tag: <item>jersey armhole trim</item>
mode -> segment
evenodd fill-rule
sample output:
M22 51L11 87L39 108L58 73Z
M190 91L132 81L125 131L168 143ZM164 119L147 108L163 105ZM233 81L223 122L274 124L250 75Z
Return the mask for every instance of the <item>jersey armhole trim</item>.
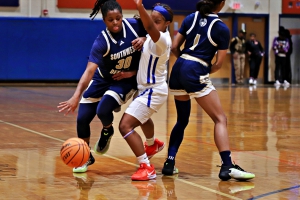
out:
M110 49L110 45L109 40L106 34L105 35L105 31L102 31L102 35L103 35L106 41L107 45L107 50L105 54L102 56L104 57L109 53Z
M212 40L211 35L211 30L215 22L220 21L222 20L219 19L214 19L210 24L209 28L208 29L208 38L211 44L216 47L219 46Z
M192 26L190 28L186 33L187 35L191 32L195 25L196 21L198 17L199 11L195 12L195 15Z
M138 35L129 22L125 18L123 20L127 25L132 32L138 38L139 37ZM126 34L126 33L125 34ZM126 35L125 36L126 36Z
M103 73L102 75L100 68L99 70L99 66L97 69L101 77L104 78Z

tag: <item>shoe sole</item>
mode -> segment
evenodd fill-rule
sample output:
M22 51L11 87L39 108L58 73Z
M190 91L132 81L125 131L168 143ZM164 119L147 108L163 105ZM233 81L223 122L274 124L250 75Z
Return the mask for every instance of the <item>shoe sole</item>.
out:
M77 170L73 168L73 173L83 173L87 171L88 167L87 167L84 169Z
M154 155L158 153L162 150L163 150L163 149L165 146L165 141L162 146L159 148L158 147L158 151L155 153L149 156L148 155L148 159L151 159Z
M88 166L92 165L92 163L93 165L95 161L89 164L83 169L79 169L73 168L73 173L83 173L87 172L88 168Z
M154 174L149 176L148 175L147 179L130 179L133 181L146 181L151 180L156 178L156 174Z
M102 151L98 151L97 148L99 143L99 139L97 142L94 147L94 152L99 155L101 155L105 154L108 150L110 145L111 139L113 135L113 133L109 138L106 146Z
M174 165L174 168L171 173L171 170L167 169L169 170L162 169L162 174L167 176L171 176L179 173L178 167L177 169Z
M250 177L237 177L231 176L231 178L241 181L244 181L249 180L255 178L255 175L254 175Z

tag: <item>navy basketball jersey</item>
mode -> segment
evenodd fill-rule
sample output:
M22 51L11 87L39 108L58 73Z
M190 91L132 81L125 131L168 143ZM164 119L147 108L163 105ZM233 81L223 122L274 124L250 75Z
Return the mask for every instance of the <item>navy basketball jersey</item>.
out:
M228 49L230 37L230 33L228 27L220 20L216 14L210 14L203 17L199 12L195 12L186 17L183 22L179 31L179 33L183 35L186 39L184 47L182 51L183 54L187 54L201 59L210 64L217 50L221 50Z
M131 70L137 70L141 54L140 51L136 51L133 47L131 42L135 39L139 37L145 37L146 33L141 23L140 23L135 19L123 19L122 24L123 27L121 33L112 33L107 29L103 30L99 36L98 36L93 45L89 59L89 61L98 64L98 69L94 75L94 79L101 77L107 79L112 79L112 75L113 75L122 71Z

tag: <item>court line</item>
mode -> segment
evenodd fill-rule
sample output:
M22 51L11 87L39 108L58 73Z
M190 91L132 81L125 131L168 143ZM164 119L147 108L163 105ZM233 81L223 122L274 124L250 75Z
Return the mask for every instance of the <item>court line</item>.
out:
M296 189L296 188L300 188L300 185L296 185L298 186L295 186L288 188L281 189L267 193L259 195L255 197L253 197L247 200L253 200L258 199L274 194L282 192L289 190Z
M240 198L238 198L227 194L201 185L188 181L181 179L176 179L176 180L189 185L214 193L234 200L243 200ZM21 126L11 123L0 120L0 123L2 123L18 128L35 134L40 136L55 140L60 142L64 142L64 140L54 137L38 132ZM135 164L118 158L116 157L105 154L103 156L125 163L132 166L139 166ZM94 152L93 150L92 152Z
M295 166L300 166L300 164L295 163L297 162L293 162L286 160L284 160L282 159L269 156L259 155L261 154L251 152L247 151L249 152L245 152L245 154L248 154L272 160L276 160L282 163L284 163L288 165ZM212 143L201 141L196 140L189 138L184 139L186 140L197 143L202 144L204 144L210 146L216 147L216 145ZM243 150L239 150L234 148L231 148L233 160L234 158L235 151L236 152L243 152ZM169 137L170 137L170 135L166 135Z
M7 124L20 129L36 134L47 138L62 142L64 142L64 141L58 138L53 137L39 132L29 129L26 128L18 125L7 122L0 120L0 124L1 123Z
M297 162L293 162L286 160L284 160L279 158L275 158L270 156L266 156L259 154L251 152L245 152L245 154L248 154L272 160L275 160L284 163L288 165L295 166L300 166L300 164L295 163ZM216 147L217 146L213 143L212 143L201 141L191 139L191 138L195 138L195 136L184 136L186 141L187 140L197 143L204 144L210 146ZM231 148L232 152L233 151L232 154L233 159L234 157L235 152L243 152L243 150L239 150L234 148ZM45 109L48 110L53 110L52 107L49 109L50 108L43 105L40 105L40 107ZM19 101L28 104L33 104L31 103L26 101L22 101L18 100ZM44 93L35 92L33 93L40 94L44 95ZM167 134L168 137L170 137L170 134ZM117 136L113 136L117 138L119 137ZM26 89L25 92L28 92ZM45 137L47 137L46 134ZM20 90L23 91L25 90ZM120 138L122 138L121 136ZM201 136L200 138L202 138Z

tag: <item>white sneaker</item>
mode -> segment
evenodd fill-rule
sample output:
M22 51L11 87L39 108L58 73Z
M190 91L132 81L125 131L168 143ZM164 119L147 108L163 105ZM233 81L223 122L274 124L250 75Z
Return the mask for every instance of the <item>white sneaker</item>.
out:
M236 179L237 180L241 180L245 181L246 180L252 179L256 176L255 175L254 173L247 172L237 165L234 164L230 166L226 166L222 164L219 175L219 178L224 181L226 181L232 178Z
M276 82L273 84L276 86L280 86L281 85L279 81L277 79Z
M249 80L249 84L252 85L253 83L253 79L251 77Z
M256 85L257 84L257 80L253 80L253 84Z
M287 81L285 79L283 85L286 87L290 86L290 83Z
M88 170L88 166L93 164L95 161L95 160L92 154L90 152L90 156L87 162L84 164L82 166L73 168L73 173L83 173L87 171Z

